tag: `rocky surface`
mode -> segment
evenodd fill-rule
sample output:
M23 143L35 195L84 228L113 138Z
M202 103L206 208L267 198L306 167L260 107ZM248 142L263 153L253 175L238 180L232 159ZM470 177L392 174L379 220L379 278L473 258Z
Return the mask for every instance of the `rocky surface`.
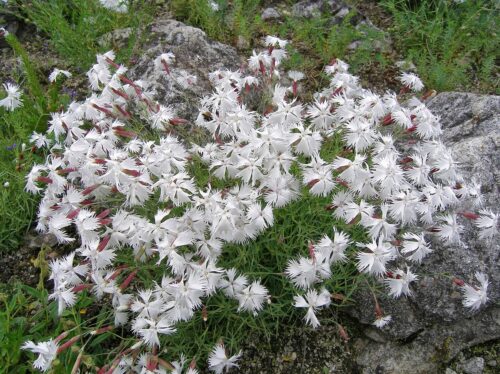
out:
M347 344L340 339L338 335L337 327L333 325L325 325L317 330L313 330L307 327L301 327L286 325L276 336L269 340L261 336L251 336L243 350L243 358L238 372L244 374L330 374L351 374L358 372Z
M279 19L282 17L281 14L274 8L270 7L265 9L264 9L261 15L262 20L266 21Z
M357 342L357 362L364 373L424 373L437 372L443 363L447 363L463 349L481 343L500 338L500 308L496 305L500 296L500 278L499 267L500 243L479 240L476 229L464 219L463 245L441 245L434 242L434 251L418 270L421 278L415 283L413 295L405 299L393 300L382 297L379 301L384 312L393 316L394 321L381 331L368 327L365 331L366 337ZM456 161L460 164L464 181L469 182L475 179L483 185L481 190L484 195L484 207L498 212L500 169L500 97L451 92L439 94L428 103L429 108L441 118L444 132L443 139L446 145L450 147ZM489 275L490 284L488 290L489 303L476 314L463 307L460 288L451 281L453 276L475 285L474 274L479 270ZM374 319L374 305L369 293L361 292L357 298L359 305L353 312L362 324L371 324Z
M159 19L147 28L146 32L149 39L143 47L144 51L139 59L131 70L131 74L134 79L144 79L153 83L152 89L156 91L156 97L162 105L169 105L176 108L178 116L191 120L196 119L199 99L210 92L212 88L208 79L208 74L218 69L226 69L235 70L239 68L240 59L236 51L233 47L208 39L205 33L201 30L171 19ZM171 69L174 79L169 78L164 74L158 75L154 68L154 59L161 54L172 51L176 57ZM196 84L185 85L178 83L187 75L196 76Z

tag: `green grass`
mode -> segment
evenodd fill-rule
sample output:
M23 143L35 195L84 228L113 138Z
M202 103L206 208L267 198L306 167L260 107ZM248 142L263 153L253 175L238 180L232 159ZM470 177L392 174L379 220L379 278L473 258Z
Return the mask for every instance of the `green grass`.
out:
M19 2L19 10L26 18L30 22L49 37L50 42L58 53L62 57L72 65L86 70L94 63L96 54L104 52L115 47L110 40L104 41L100 39L103 35L114 30L129 27L133 30L126 46L117 51L118 57L124 60L130 57L140 39L140 28L151 22L154 11L154 3L147 1L133 2L128 13L119 13L103 8L97 0L31 0Z
M200 28L206 32L208 36L217 40L237 46L248 53L253 48L262 48L261 40L266 35L275 35L292 41L292 46L289 50L290 58L284 61L283 68L288 69L300 70L306 74L308 89L316 90L327 82L321 74L322 68L334 58L340 58L351 64L351 71L356 74L360 69L375 62L386 64L384 48L377 48L383 44L384 35L376 29L364 26L357 28L351 24L351 19L357 15L354 10L349 13L339 25L330 25L331 14L325 14L318 18L310 19L298 19L286 14L281 22L264 22L260 16L263 9L264 3L258 0L247 1L237 0L232 2L218 1L219 11L212 10L206 1L194 0L173 0L170 7L175 17L189 24ZM244 48L237 43L239 38L246 40L248 47ZM356 49L348 48L354 41L359 44Z
M476 91L491 92L499 93L498 61L500 46L497 30L499 18L497 2L489 0L466 1L461 4L456 4L451 1L444 1L438 0L417 2L417 6L411 7L405 0L381 0L382 5L389 11L393 18L393 25L390 31L395 41L399 51L416 65L418 72L428 87L441 91L450 90L465 90L472 89Z
M386 31L393 41L397 54L416 65L419 74L428 88L440 91L453 90L472 90L478 92L499 93L498 51L500 46L497 30L499 8L493 0L466 1L460 5L448 0L438 0L410 2L406 0L380 0L379 5L392 17L392 26ZM279 22L263 22L260 17L265 2L256 0L248 1L236 0L231 2L219 0L219 11L212 10L207 1L193 0L172 0L170 7L176 18L202 29L212 38L235 45L239 37L243 37L250 44L248 49L260 47L260 38L266 34L278 35L293 42L294 49L290 51L290 57L285 66L305 72L310 86L316 89L323 81L317 72L334 57L340 58L349 63L354 74L382 69L389 64L396 62L395 57L383 49L385 35L376 29L365 26L358 28L351 25L350 20L357 13L353 10L347 15L341 24L332 26L329 22L331 15L327 13L316 19L296 19L286 13ZM353 51L348 47L354 42L360 43ZM358 0L350 1L355 6Z
M40 373L32 367L32 363L36 356L31 352L20 350L20 346L29 339L36 342L45 341L50 337L54 338L65 331L71 332L71 337L89 331L83 326L90 325L101 328L102 322L109 320L109 310L100 310L93 307L93 299L85 294L81 296L74 308L64 311L61 317L57 318L57 306L55 302L48 302L48 290L35 288L19 283L9 285L0 284L0 367L2 373ZM85 353L81 368L95 368L95 360L100 362L104 359L101 344L103 340L112 339L116 333L112 331L90 338L87 334L70 349L58 355L52 366L52 373L70 373L80 347L85 346Z
M0 252L16 250L22 242L25 235L34 219L38 198L24 191L25 177L34 163L44 162L45 156L41 150L32 150L29 138L33 131L42 132L46 131L51 112L69 103L69 96L59 94L60 84L53 84L48 87L42 87L40 75L23 47L13 35L9 35L6 39L16 55L20 57L23 63L23 75L10 77L19 84L23 91L23 106L11 112L0 107L0 215L2 219L2 225L0 225Z

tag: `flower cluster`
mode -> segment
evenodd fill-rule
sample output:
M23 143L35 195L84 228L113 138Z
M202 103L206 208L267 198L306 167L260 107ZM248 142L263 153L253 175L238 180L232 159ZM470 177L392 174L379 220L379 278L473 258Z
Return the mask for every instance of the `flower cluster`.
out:
M127 78L127 69L115 62L113 51L97 56L97 62L87 73L93 94L82 102L72 102L65 112L53 113L47 134L33 134L31 141L38 147L51 147L45 164L35 165L27 177L26 190L43 194L39 207L37 230L53 234L61 244L75 243L76 251L51 263L51 278L55 285L50 297L57 301L59 314L76 303L80 290L89 289L97 299L110 300L116 326L128 324L140 342L116 359L116 370L159 370L158 348L162 345L161 335L175 334L177 323L190 320L210 296L220 292L237 302L236 312L258 314L272 299L262 282L218 265L226 243L247 243L274 224L274 210L300 198L304 185L313 196L331 196L333 217L363 227L371 239L366 243L355 243L346 232L336 231L309 245L309 255L290 260L284 272L300 292L294 299L294 307L307 309L305 321L316 328L320 323L314 312L329 305L332 297L323 284L336 264L354 259L360 272L371 274L388 287L390 296L410 295L410 284L417 279L409 265L420 263L431 251L431 235L446 242L460 242L461 218L473 213L460 212L461 201L471 198L478 202L477 187L461 180L449 150L439 140L441 129L438 120L416 96L400 104L401 97L391 92L381 96L362 88L345 63L338 59L324 69L331 77L330 86L314 95L313 103L300 103L297 83L305 77L301 72L290 72L291 83L276 83L283 76L280 65L287 55L285 40L270 36L264 39L266 50L254 53L248 60L248 71L214 71L209 77L215 91L202 99L195 124L211 136L206 144L188 144L171 133L176 126L184 126L188 121L177 117L174 108L157 103L149 82ZM180 86L195 84L197 78L175 70L175 55L166 52L154 59L155 73ZM189 170L194 158L205 164L213 178L237 181L225 189L212 188L210 184L200 187ZM130 285L143 264L152 264L165 273L154 285L134 291ZM236 365L239 355L228 358L222 344L218 344L209 359L209 368L218 374ZM496 234L498 215L484 209L474 219L482 237L492 239ZM321 159L320 152L323 142L338 136L345 142L345 151L331 162ZM465 289L466 306L476 309L486 301L487 281L482 282L481 297L477 298L472 287ZM270 99L263 113L255 111L247 102L253 92ZM404 93L423 88L417 76L403 74ZM158 140L146 139L132 126L141 121ZM134 266L119 265L117 259L128 252L135 260ZM154 200L158 209L147 216L139 208ZM180 373L186 360L182 358L171 365ZM46 360L36 365L45 367L51 356ZM38 352L32 343L26 347ZM297 165L301 172L292 172Z

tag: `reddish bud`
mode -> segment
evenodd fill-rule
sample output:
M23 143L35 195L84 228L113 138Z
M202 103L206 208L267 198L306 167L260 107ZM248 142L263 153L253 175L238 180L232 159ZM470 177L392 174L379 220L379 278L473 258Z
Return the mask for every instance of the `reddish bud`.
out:
M70 333L68 332L64 332L62 333L53 340L56 342L56 343L60 341L66 337Z
M479 215L472 212L460 212L459 214L466 218L471 220L475 220L481 217Z
M79 368L81 364L83 356L83 350L81 350L78 355L76 360L72 368L71 373L72 374L76 374L79 372Z
M109 209L107 209L103 211L98 215L97 214L97 218L100 219L107 217L111 212L111 210Z
M126 265L122 265L116 269L108 279L111 280L112 280L116 279L119 274L125 269L129 267Z
M57 351L57 354L59 354L70 347L80 339L80 335L77 335L75 336L60 346Z
M166 61L162 59L161 62L166 73L170 75L170 70L168 65Z
M204 322L207 322L208 318L208 312L206 306L207 305L203 305L202 312L202 318Z
M347 182L339 178L336 178L335 181L339 184L347 188L349 188L349 186Z
M308 247L309 255L313 262L314 263L316 262L316 258L314 248L314 246L312 242L311 241L308 245Z
M108 57L106 57L105 60L107 63L118 69L119 67L120 69L120 65L119 65L111 59Z
M425 100L436 95L438 93L435 90L431 90L427 92L423 95L422 95L421 99L424 100Z
M123 116L129 118L133 116L119 105L115 104L114 105L114 106Z
M185 119L181 118L173 118L169 120L169 122L170 124L175 126L178 125L185 124L189 123L189 121Z
M137 274L137 270L134 270L124 281L120 286L120 288L122 291L126 289L135 277Z
M72 292L77 293L81 292L82 291L87 289L92 288L92 285L88 284L79 284L81 285L77 285L72 288Z
M125 174L129 175L133 177L138 177L142 174L139 171L130 169L122 169L122 172Z
M66 217L69 219L74 219L79 213L80 209L79 208L74 210L73 210L68 213Z
M318 179L315 179L311 180L311 181L307 183L307 187L311 188L317 183L321 180Z
M134 132L121 129L117 128L115 128L114 131L115 134L119 136L127 138L132 138L130 139L137 137L137 134Z
M400 163L404 164L408 163L413 162L413 159L410 157L409 156L402 158L400 161Z
M387 114L382 120L382 125L385 126L392 124L394 121L391 114Z
M112 92L121 97L127 100L128 100L131 98L124 92L111 87Z
M466 283L462 280L458 278L453 278L453 283L458 286L463 287L465 284Z
M109 235L107 235L101 240L97 248L97 251L100 252L106 247L110 240L111 236Z
M63 168L65 169L61 169L56 172L60 175L64 175L77 170L77 168Z
M53 182L54 181L50 178L42 176L40 176L36 178L36 181L39 182L49 184Z
M99 111L103 113L112 118L116 118L116 115L112 113L109 109L105 108L94 103L93 102L92 106Z
M414 125L412 126L406 130L407 133L411 133L415 131L417 129L417 125Z
M347 343L349 340L350 339L348 334L346 330L344 329L342 325L338 324L338 329L340 337L345 341L343 342Z
M114 326L110 325L109 326L103 327L98 329L91 332L91 335L97 335L113 330Z
M336 94L341 94L339 93L343 92L343 88L341 87L337 88L337 89L333 91L332 96L332 97L338 95Z
M409 92L410 91L410 87L405 85L405 86L402 87L399 93L401 95Z
M262 60L259 60L259 66L261 74L264 75L266 74L266 70L264 64Z

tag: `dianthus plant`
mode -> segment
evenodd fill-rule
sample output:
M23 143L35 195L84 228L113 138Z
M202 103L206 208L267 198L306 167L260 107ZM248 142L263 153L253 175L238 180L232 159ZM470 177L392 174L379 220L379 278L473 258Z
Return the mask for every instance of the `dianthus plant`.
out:
M75 334L64 344L67 335L37 345L29 341L24 347L41 355L34 365L45 371L59 352L73 343L82 343L103 332L121 326L121 332L135 337L118 343L114 356L100 369L99 373L146 372L196 372L195 364L183 358L169 363L162 355L179 325L200 313L207 319L206 302L214 296L235 300L234 312L256 316L271 303L279 303L259 278L232 268L223 268L219 260L228 246L250 242L274 224L275 211L306 194L330 199L332 219L344 221L346 226L365 230L367 241L355 241L348 231L334 227L321 238L304 238L304 255L288 259L280 274L296 288L296 296L288 300L313 328L321 324L316 311L327 308L335 297L325 284L340 264L350 263L386 287L393 298L411 294L411 283L418 278L411 269L432 252L431 239L459 243L465 217L475 222L486 240L496 236L498 214L484 210L474 214L463 204L480 209L481 201L478 184L462 181L450 152L439 139L441 132L439 121L413 93L424 87L414 74L401 75L402 92L379 95L360 87L358 78L348 73L348 64L336 59L324 69L330 80L328 88L314 94L312 103L302 103L299 98L301 72L282 72L281 63L287 54L284 40L267 36L263 52L254 52L244 70L212 72L209 77L215 91L201 100L199 114L194 124L177 117L175 108L158 104L148 82L127 77L127 68L116 63L112 52L97 56L97 62L87 74L94 93L83 102L73 102L65 112L53 113L43 146L50 149L45 164L35 165L27 177L27 191L44 194L39 205L37 231L54 234L60 244L71 244L75 251L50 263L53 290L49 298L57 302L59 315L76 304L81 293L90 293L102 304L108 303L113 315L106 326ZM175 69L175 55L166 52L155 59L155 80L185 86L196 84L196 78ZM219 374L237 366L238 353L232 357L224 343L216 341L208 360L208 368ZM478 273L479 287L462 284L465 306L477 309L486 302L487 277ZM181 126L206 132L206 141L196 145L174 135ZM343 142L343 151L327 162L320 156L322 145L335 137ZM192 164L204 164L212 182L202 185L194 178ZM377 305L374 325L381 327L390 322ZM153 282L145 282L140 274L152 270L161 276ZM216 188L216 181L223 181L224 188Z

